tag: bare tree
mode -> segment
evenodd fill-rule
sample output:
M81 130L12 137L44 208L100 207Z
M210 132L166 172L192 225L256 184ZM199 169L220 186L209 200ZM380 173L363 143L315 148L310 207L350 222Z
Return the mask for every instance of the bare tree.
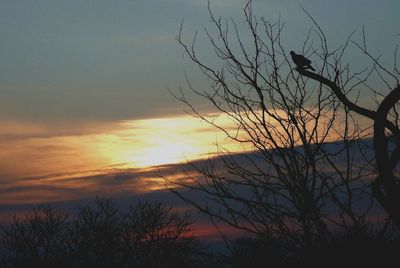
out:
M398 67L398 51L396 47L393 57L393 67L390 69L384 66L380 58L371 54L367 48L366 36L363 28L362 34L362 42L352 42L359 50L361 54L363 54L370 60L372 64L360 73L350 74L349 65L344 65L341 61L342 56L347 47L347 43L341 50L328 50L327 40L323 31L310 14L306 12L316 27L316 33L318 34L322 49L313 53L321 59L322 65L318 72L310 72L301 68L297 69L299 73L304 76L319 82L326 87L329 88L346 109L371 120L373 125L373 146L375 154L375 159L377 175L375 180L371 184L372 194L384 209L397 227L400 227L400 183L397 173L397 169L400 159L400 136L398 107L400 98L400 73ZM376 104L375 108L364 107L360 105L355 101L348 98L348 83L342 79L350 76L357 81L357 85L362 85L364 92L369 88L375 96ZM381 80L380 88L372 87L368 83L372 75Z
M136 207L130 207L129 212L124 215L124 227L125 231L124 240L126 253L124 255L129 256L134 254L138 257L135 260L137 267L209 267L204 263L206 259L205 248L195 236L191 235L192 231L191 222L188 214L178 214L173 208L161 203L140 202Z
M360 118L350 112L362 110L356 101L350 102L347 96L356 96L359 89L366 81L359 78L364 72L351 74L349 67L341 65L341 60L351 40L351 36L333 54L327 51L325 37L319 27L316 33L321 40L323 53L319 53L312 45L313 30L306 36L301 53L307 55L318 55L322 65L316 73L299 68L295 70L289 54L281 39L285 27L280 21L273 23L263 18L253 16L251 0L243 10L246 33L241 32L234 20L217 18L209 7L213 30L205 29L211 50L219 61L216 65L201 59L196 44L197 32L191 41L185 41L182 26L176 38L188 57L211 83L207 90L198 89L187 79L188 89L212 104L217 115L230 119L235 129L219 124L217 118L200 112L182 90L171 93L189 107L193 114L222 131L233 142L243 145L246 149L245 153L239 154L220 147L218 157L209 160L205 166L189 163L198 175L189 175L191 183L182 183L164 178L167 187L185 201L211 217L215 223L221 222L261 237L279 237L287 239L291 247L310 246L316 241L332 241L332 230L339 228L344 229L365 224L367 215L373 205L368 179L376 173L372 157L368 155L368 139L372 132L371 128L360 123ZM196 201L191 194L192 190L204 194L203 201ZM395 124L384 123L383 128L395 128ZM328 78L324 78L317 73L326 74ZM367 110L370 115L375 113Z
M8 227L1 225L0 240L0 247L3 256L6 260L4 266L7 267L69 267L71 264L70 254L71 250L70 243L71 239L69 225L67 221L68 215L63 211L47 205L43 205L25 215L23 219L15 217L12 225Z

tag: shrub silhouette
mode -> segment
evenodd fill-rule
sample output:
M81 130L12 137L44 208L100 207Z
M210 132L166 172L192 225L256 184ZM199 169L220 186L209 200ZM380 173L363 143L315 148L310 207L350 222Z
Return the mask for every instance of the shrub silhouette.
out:
M233 245L232 250L231 259L232 267L237 268L251 267L256 268L266 267L266 265L273 267L284 263L285 253L284 255L282 244L278 241L272 238L264 239L240 238L235 241Z
M330 243L322 243L312 248L305 250L299 261L305 264L313 267L324 266L333 267L348 266L359 267L364 266L368 267L372 265L381 266L387 264L392 264L398 262L398 254L400 247L400 239L396 230L392 230L385 234L380 231L374 229L368 225L364 224L359 226L354 226L343 232L338 233Z
M75 218L71 217L65 212L48 205L42 205L30 212L23 218L15 217L11 226L1 226L0 246L2 253L2 266L7 267L150 267L203 267L211 262L205 260L205 248L192 233L188 214L181 215L177 213L169 206L159 203L141 202L125 211L121 211L111 199L97 198L94 206L84 205L78 205L78 212Z
M240 238L233 242L230 258L230 267L239 268L252 267L256 268L263 267L360 267L380 266L390 264L397 263L400 246L400 238L397 229L390 229L385 232L381 229L372 226L367 224L362 224L349 227L345 230L338 231L334 236L331 241L314 241L313 246L309 247L292 247L294 246L287 237L276 238L269 236L262 238Z

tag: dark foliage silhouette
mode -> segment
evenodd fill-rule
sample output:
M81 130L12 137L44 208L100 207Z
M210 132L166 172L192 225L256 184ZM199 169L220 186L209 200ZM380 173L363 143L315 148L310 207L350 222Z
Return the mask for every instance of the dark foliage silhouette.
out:
M205 248L192 233L191 226L188 215L179 215L170 207L160 203L141 202L125 211L121 211L110 199L98 198L93 206L79 204L77 217L72 217L60 210L44 204L22 218L15 218L11 226L1 226L0 246L2 254L2 266L7 267L150 267L208 267L212 265Z
M246 238L238 239L233 243L230 261L231 267L239 268L252 267L327 267L369 267L373 265L379 266L386 265L395 265L398 261L398 253L400 249L400 237L398 232L393 231L385 235L379 229L375 229L367 225L360 225L351 227L334 234L331 241L320 241L311 247L294 248L291 250L287 250L288 246L283 244L289 241L284 239L279 241L271 237L267 237L262 239Z
M400 249L400 238L398 232L394 231L382 236L382 232L374 229L367 225L356 226L347 230L337 233L334 238L330 243L321 243L312 248L304 249L297 258L297 263L302 263L314 267L339 267L343 266L350 267L358 267L367 266L365 267L392 265L398 262L398 253Z

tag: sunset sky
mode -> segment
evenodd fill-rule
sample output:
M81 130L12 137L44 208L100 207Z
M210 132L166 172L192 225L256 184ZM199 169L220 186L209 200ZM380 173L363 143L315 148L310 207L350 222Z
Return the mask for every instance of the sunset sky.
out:
M185 113L186 107L171 96L168 90L185 89L185 73L198 88L207 87L208 83L184 55L175 38L183 21L185 37L189 39L199 30L199 46L203 56L212 60L203 30L210 25L206 0L0 0L0 214L8 214L19 206L37 204L41 202L61 202L74 201L102 194L122 196L135 196L161 189L154 166L159 165L173 176L182 177L173 166L189 159L203 159L215 153L217 143L233 151L241 151L239 147L229 143L224 136L204 122ZM283 40L294 50L299 50L311 23L301 9L300 4L312 14L326 32L329 40L333 46L340 44L354 30L360 30L365 25L369 46L389 63L396 44L400 43L400 0L336 0L255 0L254 4L256 15L263 16L273 21L279 18L286 24ZM231 17L240 22L244 0L210 0L210 5L218 16ZM192 102L212 116L218 116L202 101L195 97ZM221 121L228 129L231 125L229 121L222 117ZM361 59L349 57L358 68Z

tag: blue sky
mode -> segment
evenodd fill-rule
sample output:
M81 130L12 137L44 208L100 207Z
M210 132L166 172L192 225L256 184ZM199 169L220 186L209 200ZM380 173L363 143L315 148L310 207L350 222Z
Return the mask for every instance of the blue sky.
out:
M210 25L204 0L117 0L113 1L99 0L1 0L0 5L0 115L2 119L42 122L71 121L102 121L156 117L182 112L183 108L169 94L165 88L176 88L184 83L183 72L187 72L194 80L206 85L193 67L183 56L182 50L174 39L178 31L180 23L183 19L187 36ZM399 18L400 2L395 0L376 1L366 0L337 1L319 0L289 1L268 0L254 2L256 13L273 21L280 15L286 26L287 42L296 48L310 26L310 22L300 8L300 4L310 11L325 30L332 45L340 42L353 30L366 26L370 47L379 54L391 56L395 46L400 40ZM217 15L234 18L240 23L241 9L246 1L239 0L210 0L211 5ZM205 43L202 38L199 43L207 54Z

